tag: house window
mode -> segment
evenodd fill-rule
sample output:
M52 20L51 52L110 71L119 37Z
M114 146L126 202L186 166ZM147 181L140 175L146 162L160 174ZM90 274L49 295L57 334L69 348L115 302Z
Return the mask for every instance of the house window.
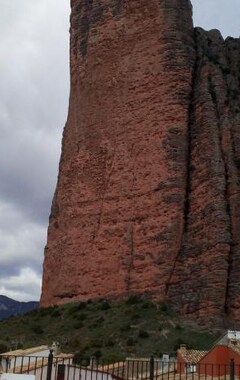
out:
M191 364L187 364L186 372L189 373L195 373L196 371L196 364L190 363Z

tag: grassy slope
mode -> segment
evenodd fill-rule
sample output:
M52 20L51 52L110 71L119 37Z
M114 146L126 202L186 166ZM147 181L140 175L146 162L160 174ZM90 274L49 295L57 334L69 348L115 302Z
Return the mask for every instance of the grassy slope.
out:
M109 301L83 302L52 307L47 309L39 309L20 316L15 316L0 322L0 344L6 344L10 349L13 344L21 343L24 348L41 344L49 344L53 341L58 341L64 351L78 352L84 357L92 355L109 359L119 359L129 356L148 357L152 354L158 356L165 352L174 352L181 343L185 343L189 346L198 349L208 349L220 333L211 333L192 323L178 316L164 304L154 303L143 297L133 296L122 302Z

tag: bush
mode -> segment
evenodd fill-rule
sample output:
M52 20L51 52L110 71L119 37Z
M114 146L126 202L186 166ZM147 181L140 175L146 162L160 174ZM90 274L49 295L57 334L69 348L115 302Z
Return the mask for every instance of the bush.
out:
M87 315L85 314L80 314L77 318L78 321L83 321L87 319Z
M131 326L128 324L125 325L120 328L120 331L123 332L131 330Z
M166 302L162 302L160 305L160 310L165 314L168 316L174 317L175 315L176 317L176 313Z
M78 351L74 353L73 360L73 364L76 364L84 366L89 366L90 362L90 359L85 356L85 350L81 351Z
M132 320L135 320L140 318L140 315L136 313L134 313L131 317Z
M126 342L127 346L134 346L136 344L136 340L135 340L131 337L129 338L128 338Z
M141 338L145 338L144 339L149 337L149 333L147 331L143 330L139 330L139 334L137 335Z
M77 313L79 311L83 310L87 308L87 303L85 302L81 302L77 303L74 303L70 308L68 311L68 314L71 315Z
M177 330L182 330L182 326L178 324L175 326L176 331Z
M6 344L2 343L0 343L0 354L8 351L8 346Z
M147 309L153 307L154 305L152 302L148 301L147 301L143 303L142 307L143 309Z
M81 352L79 350L79 348L81 345L80 341L77 336L72 337L69 341L69 345L73 351L77 350L77 352Z
M80 302L78 305L77 309L80 310L86 309L87 305L85 302Z
M111 351L111 353L104 355L104 359L103 357L104 363L112 363L110 364L123 361L125 358L124 356L117 353L112 353Z
M102 302L99 306L99 310L107 310L111 309L111 304L110 306L109 302L106 301Z
M51 318L52 316L53 318L61 316L61 312L57 309L55 310L53 310L51 314Z
M174 351L177 351L183 343L184 344L185 344L187 349L188 349L192 348L190 344L186 343L186 339L184 340L180 338L178 338L175 342L174 347Z
M32 331L36 334L40 335L44 333L44 331L41 326L37 325L36 325L32 327Z
M142 300L140 295L131 295L126 301L125 303L128 305L132 305L140 303Z
M95 350L97 351L93 352L93 355L97 360L101 358L102 357L102 353L101 350Z
M81 322L83 321L78 321L80 322L76 322L73 326L75 329L79 329L83 327L85 325Z
M105 320L104 317L99 317L99 318L95 320L93 324L92 323L91 327L95 328L99 327L103 324Z
M110 339L106 341L105 346L108 347L113 347L115 343L114 342L112 339Z

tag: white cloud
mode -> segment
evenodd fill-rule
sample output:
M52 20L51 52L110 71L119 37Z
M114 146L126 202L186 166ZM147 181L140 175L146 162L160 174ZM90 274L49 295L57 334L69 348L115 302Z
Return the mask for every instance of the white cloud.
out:
M32 268L27 267L22 269L18 275L5 277L0 277L0 294L3 294L11 298L26 302L29 301L36 300L36 295L39 294L39 290L41 285L41 276L32 270Z

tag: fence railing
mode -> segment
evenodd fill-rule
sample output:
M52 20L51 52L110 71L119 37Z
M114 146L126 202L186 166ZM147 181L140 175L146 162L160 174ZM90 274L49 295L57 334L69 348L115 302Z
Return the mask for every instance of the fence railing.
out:
M52 351L48 357L18 356L0 356L0 380L3 373L22 374L27 374L34 375L36 380L240 380L240 365L235 364L234 360L230 360L228 364L216 364L206 363L202 364L194 363L186 363L175 361L165 361L158 359L152 357L148 359L138 359L128 358L121 362L113 363L108 363L94 359L80 361L78 364L73 362L73 357L53 356Z

